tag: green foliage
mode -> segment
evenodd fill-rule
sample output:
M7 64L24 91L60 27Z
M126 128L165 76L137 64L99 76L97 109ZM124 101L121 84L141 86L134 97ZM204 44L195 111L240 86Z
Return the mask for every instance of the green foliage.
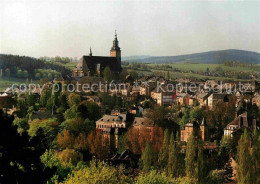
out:
M141 162L142 170L146 172L148 172L151 168L151 167L155 165L155 154L151 146L151 143L148 141L144 151L143 152L140 160Z
M56 137L58 132L58 126L59 124L55 118L51 119L42 120L36 119L30 122L29 125L28 134L32 137L37 136L37 133L39 129L43 130L44 135L47 139L49 145L51 145L53 141Z
M159 159L158 157L159 164L162 169L165 169L168 161L169 151L169 132L167 128L164 132L164 135L163 144L159 153Z
M144 173L139 174L138 178L136 179L135 184L173 184L178 182L174 182L173 178L167 177L166 173L161 173L155 170L153 170L148 173L142 172Z
M184 177L174 178L167 176L165 172L159 172L155 170L153 170L148 173L144 172L140 173L138 177L137 178L134 183L137 184L193 184L197 183L195 179L194 178Z
M249 149L250 143L250 138L247 132L247 130L245 130L243 135L241 135L241 137L238 143L237 154L237 165L238 163L237 172L237 176L238 184L253 183L255 183L251 180L253 179L252 172L252 162L250 153Z
M24 118L18 118L18 117L14 119L13 124L13 125L18 127L17 128L18 133L21 133L19 134L23 133L23 132L28 130L29 128L28 120Z
M190 114L192 121L197 121L201 122L203 118L204 112L203 114L203 109L199 107L197 107L193 108L190 112Z
M207 178L206 179L208 183L213 184L217 184L224 183L224 180L225 170L212 170L209 174Z
M52 78L53 76L70 75L72 71L63 66L59 64L44 61L29 57L14 55L7 55L1 54L0 57L0 69L5 69L4 76L9 77L16 77L18 68L20 70L21 70L19 75L24 78L28 78L35 79L35 74L38 73L44 73L44 76L41 77L48 77L48 74L52 73Z
M56 169L56 171L52 178L50 179L49 183L54 183L64 181L64 180L72 171L72 166L67 164L62 164L62 163L59 159L57 155L51 150L46 150L44 154L40 157L41 162L42 162L45 169L49 168L52 169Z
M179 123L181 125L185 125L187 122L188 124L188 122L190 119L190 110L188 109L187 108L184 112L184 114L181 119Z
M223 135L223 136L220 142L220 148L218 154L221 158L222 159L220 160L225 162L228 158L230 154L235 155L236 153L237 143L232 137L227 135Z
M71 133L76 137L77 136L82 132L86 134L87 134L95 128L95 123L92 121L91 121L88 119L85 120L81 118L74 118L72 119L68 119L62 123L60 125L60 131L61 131L65 129L69 131Z
M167 172L169 176L178 177L182 174L183 170L182 157L181 159L180 150L179 142L175 143L173 132L170 137L169 153L168 160L167 168Z
M197 166L198 176L197 174L198 178L198 183L204 183L207 175L207 171L206 156L204 153L204 149L203 144L200 139L199 141L198 139L198 151Z
M132 179L123 172L125 172L124 168L120 166L117 168L108 165L108 164L99 161L93 160L92 162L91 160L89 167L83 167L82 169L78 170L74 170L73 172L64 183L65 184L80 184L84 183L93 184L108 184L127 183L131 183Z
M253 180L254 182L259 183L260 181L260 159L259 154L260 156L260 135L258 131L256 130L254 130L252 137L252 152L251 156L252 162L252 172Z
M68 101L70 106L71 107L76 105L77 107L81 101L80 95L79 95L75 93L70 93L68 97Z
M78 110L78 106L77 105L73 105L71 108L67 109L64 113L64 117L66 120L71 119L78 117L80 117L80 112Z
M191 133L193 134L189 137L186 148L185 164L186 170L186 175L189 177L196 177L196 169L195 171L196 165L196 143L194 133Z

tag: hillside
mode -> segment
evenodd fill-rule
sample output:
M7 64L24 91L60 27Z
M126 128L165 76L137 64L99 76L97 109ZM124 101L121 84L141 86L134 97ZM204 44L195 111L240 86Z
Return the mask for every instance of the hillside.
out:
M188 63L195 63L216 64L220 64L224 62L225 61L236 61L248 63L260 63L260 53L248 51L240 50L236 50L230 49L232 50L227 50L213 51L198 53L184 55L174 56L160 56L158 57L154 56L146 58L138 58L133 59L129 58L127 61L131 62L152 63L181 63L179 62Z

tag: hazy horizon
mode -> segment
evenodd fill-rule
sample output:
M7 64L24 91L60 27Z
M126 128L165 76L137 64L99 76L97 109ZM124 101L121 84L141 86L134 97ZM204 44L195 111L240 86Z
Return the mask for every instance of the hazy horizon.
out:
M47 56L53 57L56 56L80 57L89 53L90 45L94 56L108 56L114 37L114 31L117 30L119 45L121 48L123 57L128 56L146 55L155 56L171 56L218 50L234 49L260 52L260 1L218 1L196 2L144 1L140 2L134 1L129 1L125 2L119 1L83 1L79 0L73 1L69 0L65 1L8 1L0 1L0 53L5 54L10 54L25 55L34 57Z

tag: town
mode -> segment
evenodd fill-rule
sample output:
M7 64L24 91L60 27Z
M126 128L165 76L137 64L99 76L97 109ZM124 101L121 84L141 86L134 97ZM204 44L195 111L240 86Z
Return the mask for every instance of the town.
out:
M0 6L0 184L260 184L260 18L260 1L198 0L183 1L157 0L36 0L1 0Z
M137 76L121 67L121 51L116 32L109 57L95 56L90 48L90 54L82 56L70 75L65 75L38 83L31 83L15 84L3 90L0 95L1 120L1 158L1 165L10 164L5 160L12 159L16 160L3 170L0 179L9 178L14 171L17 178L23 180L24 175L35 175L38 181L74 183L78 181L92 181L88 177L89 172L100 178L101 183L133 183L147 183L150 177L156 178L160 183L230 183L240 181L240 183L259 183L259 160L260 82L254 78L250 81L219 81L211 79L206 81L195 79L181 78L173 80L169 77L157 75ZM3 147L2 145L17 146L15 150ZM126 170L114 169L122 166ZM28 155L28 159L18 157ZM14 154L13 158L9 158L9 154ZM96 171L100 169L106 169L107 171ZM132 178L138 176L137 182ZM7 69L1 73L6 73Z

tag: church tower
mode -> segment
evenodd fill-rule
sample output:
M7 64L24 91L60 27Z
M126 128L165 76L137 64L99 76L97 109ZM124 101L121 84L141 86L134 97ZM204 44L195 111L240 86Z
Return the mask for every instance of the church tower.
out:
M118 62L119 66L121 66L121 50L119 46L118 45L117 34L115 30L115 37L113 43L113 45L110 51L110 56L112 57L116 57Z

